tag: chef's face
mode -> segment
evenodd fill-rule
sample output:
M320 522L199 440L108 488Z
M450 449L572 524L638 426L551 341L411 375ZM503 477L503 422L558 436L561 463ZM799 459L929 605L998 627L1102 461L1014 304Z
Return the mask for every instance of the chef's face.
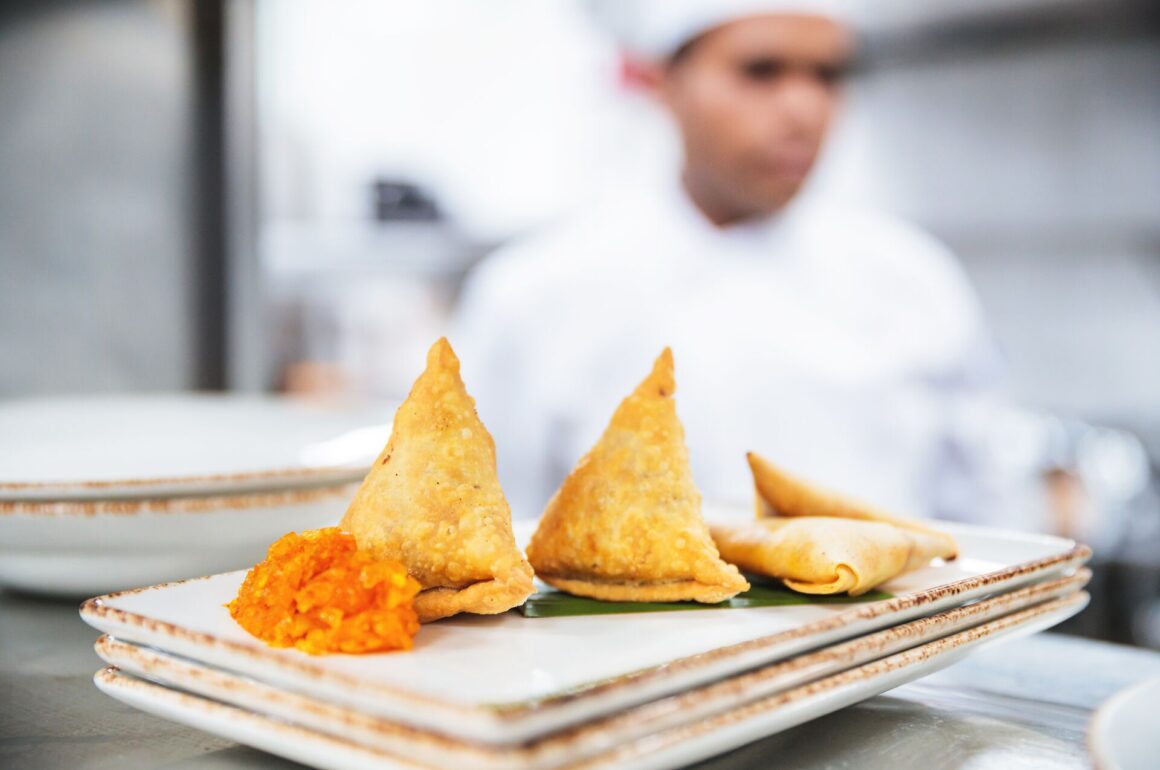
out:
M812 16L780 15L745 18L714 29L692 42L654 75L658 95L674 115L683 139L685 156L684 181L695 202L718 224L768 214L781 208L797 193L814 164L836 106L839 84L852 55L852 40L846 28L830 20Z

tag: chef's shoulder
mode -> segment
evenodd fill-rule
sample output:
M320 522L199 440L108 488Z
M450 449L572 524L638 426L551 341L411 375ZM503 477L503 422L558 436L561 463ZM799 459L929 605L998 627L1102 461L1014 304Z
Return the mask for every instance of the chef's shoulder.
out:
M843 267L903 301L911 302L920 307L942 308L965 313L974 313L977 300L972 286L960 262L946 245L918 227L898 217L882 212L859 209L818 207L807 218L807 226L831 245L826 251L843 263Z

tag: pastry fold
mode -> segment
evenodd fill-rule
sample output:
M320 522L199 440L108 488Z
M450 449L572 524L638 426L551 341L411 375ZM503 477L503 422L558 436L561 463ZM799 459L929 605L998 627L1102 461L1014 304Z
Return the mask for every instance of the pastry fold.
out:
M378 558L398 560L424 588L413 602L421 623L464 612L494 615L520 605L534 592L532 568L519 551L512 530L510 509L497 478L494 440L476 414L475 405L460 376L458 359L446 339L438 340L428 352L426 368L395 415L391 437L350 504L340 526L355 536L358 546Z
M667 601L690 600L709 603L721 602L749 587L735 567L722 561L701 515L701 497L692 480L683 428L677 416L674 402L675 382L671 350L664 349L650 374L619 406L599 441L577 464L547 506L527 551L538 578L564 591L581 596L613 601Z
M807 483L786 473L755 453L750 451L747 457L754 479L756 490L756 514L758 518L816 516L884 523L906 530L916 544L914 554L904 571L908 571L923 566L933 558L954 559L958 554L957 544L951 536L913 520L889 514Z
M785 473L753 452L746 454L756 486L756 522L739 525L714 525L710 532L723 558L750 573L781 579L790 589L809 594L848 593L852 596L862 594L900 574L923 567L935 558L954 559L959 551L952 536L903 517L894 516L812 486Z
M931 539L916 537L908 530L887 523L816 516L791 518L767 518L741 525L711 525L712 536L723 558L746 572L781 579L790 589L809 594L833 594L846 592L853 597L862 594L906 571L924 565L941 553L931 550Z

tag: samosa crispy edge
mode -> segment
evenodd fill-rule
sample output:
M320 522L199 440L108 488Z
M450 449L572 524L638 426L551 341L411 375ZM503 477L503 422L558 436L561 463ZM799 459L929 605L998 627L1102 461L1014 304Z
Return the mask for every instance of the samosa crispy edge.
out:
M360 546L380 557L400 560L425 588L414 602L421 621L425 622L462 612L492 614L519 606L534 590L531 566L519 551L512 532L510 511L496 475L494 442L477 415L459 373L459 361L445 337L430 348L425 369L398 410L390 439L343 517L342 526L356 536ZM409 512L393 518L393 511Z
M618 406L601 438L580 460L548 504L527 552L539 578L562 590L597 599L621 601L666 601L689 600L712 603L726 599L750 587L736 568L720 559L700 512L700 494L692 483L682 429L671 398L676 390L671 349L665 347L648 376ZM653 553L651 546L666 542L652 537L654 522L632 522L639 526L624 526L627 513L644 520L662 503L647 498L650 494L672 506L675 488L690 510L673 514L682 521L661 522L671 526L671 557ZM675 443L679 444L678 469L671 469L672 457L661 457L648 449ZM644 543L614 543L607 537L609 533L626 530ZM648 571L668 574L649 580ZM642 464L647 484L638 482ZM653 565L641 563L642 553ZM600 517L604 524L592 523Z
M756 493L756 515L758 519L773 516L820 516L886 523L908 530L924 540L922 548L947 561L957 558L959 547L952 536L914 520L889 514L819 487L787 473L753 451L745 454L753 475Z

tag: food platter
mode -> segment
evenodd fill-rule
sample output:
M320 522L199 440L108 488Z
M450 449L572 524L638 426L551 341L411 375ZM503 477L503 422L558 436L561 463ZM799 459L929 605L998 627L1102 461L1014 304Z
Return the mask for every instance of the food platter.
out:
M635 707L525 744L498 747L457 740L435 731L425 731L266 685L253 679L167 653L104 636L95 644L99 657L122 672L354 741L371 747L436 764L492 770L520 765L545 770L581 756L598 755L604 748L695 721L760 698L776 694L910 648L1009 616L1009 627L1049 612L1083 603L1079 593L1088 576L1083 573L1035 585L884 630L713 683L661 701Z
M760 673L751 674L748 681L727 680L714 686L660 700L560 736L545 744L499 749L416 733L401 726L378 726L379 741L368 741L358 722L336 725L320 717L291 719L154 683L125 673L112 666L98 672L94 681L105 693L139 709L315 767L354 770L366 768L514 768L518 770L554 770L619 768L663 770L684 765L737 747L865 699L948 666L976 648L1008 637L1041 631L1077 613L1087 604L1087 594L1076 592L788 689L756 696ZM699 700L724 694L733 703L709 712L692 708ZM669 724L640 724L661 713L687 716ZM637 736L624 739L624 728L639 730Z
M894 596L888 600L849 605L818 604L760 609L555 618L525 618L514 612L495 616L458 616L423 628L409 653L368 656L310 656L291 649L272 649L237 627L224 606L235 594L244 573L231 573L95 598L82 605L82 618L106 634L263 681L277 687L425 729L444 731L458 738L489 743L512 744L816 648L929 615L1010 590L1074 573L1090 557L1090 550L1064 539L957 526L948 528L963 548L960 559L902 575L882 587Z
M445 338L430 348L426 368L397 412L390 437L371 465L337 525L279 536L254 568L106 594L84 602L80 616L102 632L96 651L110 666L95 677L103 691L148 711L323 767L406 766L448 770L551 770L618 765L663 768L716 753L918 677L995 638L1047 628L1085 607L1088 548L1066 539L956 526L941 529L870 507L795 477L754 453L749 453L758 509L706 507L693 479L674 399L673 352L664 349L648 375L617 408L601 438L566 477L537 522L515 523L496 472L496 447L460 377L458 359Z

